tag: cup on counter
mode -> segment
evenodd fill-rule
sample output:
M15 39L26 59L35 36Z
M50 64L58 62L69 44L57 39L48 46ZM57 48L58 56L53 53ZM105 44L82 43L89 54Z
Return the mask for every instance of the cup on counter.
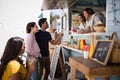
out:
M84 51L84 58L87 59L88 57L88 51Z
M84 51L83 55L84 53L84 58L88 59L86 58L88 58L89 50L90 46L88 45L84 45L84 49L83 53Z

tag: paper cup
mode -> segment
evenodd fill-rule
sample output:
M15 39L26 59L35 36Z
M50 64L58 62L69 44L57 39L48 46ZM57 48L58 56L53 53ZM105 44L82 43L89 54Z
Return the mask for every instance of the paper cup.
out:
M87 59L88 57L88 51L84 51L84 58Z

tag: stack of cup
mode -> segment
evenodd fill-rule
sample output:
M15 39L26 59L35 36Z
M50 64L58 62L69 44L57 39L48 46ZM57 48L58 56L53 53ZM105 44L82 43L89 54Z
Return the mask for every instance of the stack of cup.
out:
M86 58L87 60L89 51L90 46L88 45L84 45L84 58Z

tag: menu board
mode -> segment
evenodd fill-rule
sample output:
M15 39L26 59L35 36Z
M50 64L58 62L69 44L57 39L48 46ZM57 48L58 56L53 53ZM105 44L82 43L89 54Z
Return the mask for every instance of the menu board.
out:
M113 47L113 42L114 44L113 40L98 40L93 54L92 59L104 65L106 65L108 61Z
M64 60L62 52L61 47L60 45L55 45L54 52L54 53L52 57L50 68L50 72L49 76L50 80L54 80L55 73L57 68L57 66L61 68L58 70L62 70L60 71L63 77L66 77L66 73L64 64Z

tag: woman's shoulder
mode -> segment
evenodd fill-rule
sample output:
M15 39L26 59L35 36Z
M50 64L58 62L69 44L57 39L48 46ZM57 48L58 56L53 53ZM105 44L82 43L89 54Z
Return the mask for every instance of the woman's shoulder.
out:
M11 64L18 64L20 63L16 60L12 60L8 63Z
M11 60L7 65L7 67L5 71L4 70L3 80L8 80L9 77L18 72L21 72L24 76L26 73L26 69L24 68L23 70L23 66L16 60Z
M17 60L14 60L10 61L7 65L7 67L5 71L6 74L9 73L9 75L14 73L18 72L21 66L19 62Z
M17 72L19 71L20 65L16 60L11 60L13 61L9 61L8 65L7 63L7 68L6 68L2 77L2 80L8 80L10 76L11 76Z
M8 67L12 67L19 68L20 67L20 63L16 60L13 60L9 62L7 66Z
M27 34L26 36L26 40L29 39L31 39L35 37L35 35L33 34Z
M9 62L7 66L7 68L11 70L12 72L16 72L22 69L25 69L25 67L16 60L13 60Z

